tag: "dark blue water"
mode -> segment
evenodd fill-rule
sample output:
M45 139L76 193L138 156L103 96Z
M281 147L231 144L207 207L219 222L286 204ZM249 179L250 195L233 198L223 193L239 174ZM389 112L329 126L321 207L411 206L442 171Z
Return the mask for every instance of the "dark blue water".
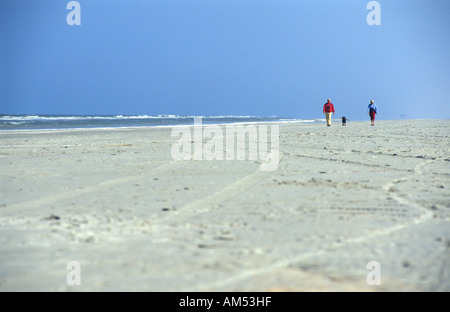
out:
M0 115L0 130L31 129L53 129L76 128L130 127L142 127L161 126L184 125L193 125L195 116L158 115L156 116L146 115L131 116L123 115L109 115L97 116L93 115L89 116L73 115ZM202 116L202 124L215 124L245 122L266 122L294 120L285 118L275 117L239 116Z

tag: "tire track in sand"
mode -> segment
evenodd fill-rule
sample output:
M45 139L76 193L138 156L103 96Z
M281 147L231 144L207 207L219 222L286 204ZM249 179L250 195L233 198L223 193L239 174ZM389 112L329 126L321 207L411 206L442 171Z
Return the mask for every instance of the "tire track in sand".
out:
M189 291L211 291L218 290L222 287L228 286L259 275L270 273L270 272L290 266L310 257L316 257L336 249L344 247L348 245L360 243L401 230L411 226L417 225L432 219L433 215L431 211L401 195L389 191L392 186L396 183L406 181L415 177L423 174L422 167L431 162L431 160L416 165L412 174L406 177L399 178L386 182L383 186L383 190L389 193L389 195L401 204L408 205L423 211L421 215L411 220L405 222L385 229L377 230L361 236L347 239L340 242L336 242L331 244L325 248L320 250L316 250L294 257L276 262L266 266L262 266L251 270L247 269L232 276L215 282L205 284L189 289Z
M229 198L238 194L248 189L257 183L261 181L263 177L273 174L274 171L262 171L259 166L258 169L241 178L237 181L226 186L207 196L198 199L182 206L172 213L158 220L161 223L166 222L172 218L180 218L180 214L194 213L195 214L209 212L211 207L224 202ZM279 150L279 161L280 163L284 155ZM162 226L167 226L167 224L159 224Z
M9 213L2 212L2 216L5 217L11 214L16 214L30 208L37 207L44 205L52 204L56 202L99 191L101 189L126 183L146 176L147 175L139 175L127 176L119 178L106 180L102 182L76 189L67 191L57 194L49 195L41 198L30 200L25 202L12 204L7 206ZM148 170L147 174L150 173L173 166L177 161L169 161L158 166L154 168Z

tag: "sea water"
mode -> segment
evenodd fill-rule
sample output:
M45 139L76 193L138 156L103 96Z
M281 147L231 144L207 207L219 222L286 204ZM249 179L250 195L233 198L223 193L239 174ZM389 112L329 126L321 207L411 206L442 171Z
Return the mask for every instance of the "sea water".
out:
M305 120L275 117L243 116L189 116L167 115L0 115L0 130L35 129L54 129L77 128L93 128L116 127L147 127L164 126L187 125L193 125L195 117L202 117L203 124L241 123L260 122L287 122L291 121L308 122L316 122L320 120Z

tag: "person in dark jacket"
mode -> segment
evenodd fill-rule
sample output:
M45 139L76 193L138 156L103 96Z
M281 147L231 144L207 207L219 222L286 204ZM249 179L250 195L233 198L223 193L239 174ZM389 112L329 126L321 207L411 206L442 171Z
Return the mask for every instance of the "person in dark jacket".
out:
M377 113L377 106L375 105L373 100L371 100L369 105L368 106L368 113L370 117L371 122L371 126L374 126L375 116Z
M331 124L331 117L335 112L334 105L332 104L330 98L329 100L328 98L327 103L324 104L323 109L323 113L325 114L326 118L327 126L330 126Z

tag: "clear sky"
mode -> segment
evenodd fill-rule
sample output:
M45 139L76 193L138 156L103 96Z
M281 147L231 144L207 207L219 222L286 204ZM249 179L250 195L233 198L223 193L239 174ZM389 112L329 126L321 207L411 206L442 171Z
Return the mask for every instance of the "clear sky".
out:
M81 7L81 25L69 26L65 18L72 11L65 8L70 0L0 0L0 114L142 114L275 116L298 118L323 118L322 107L329 97L335 105L337 117L345 116L351 120L365 120L367 107L372 98L379 107L378 119L400 119L403 113L408 118L450 118L450 0L379 0L381 25L367 25L368 0L78 0Z

